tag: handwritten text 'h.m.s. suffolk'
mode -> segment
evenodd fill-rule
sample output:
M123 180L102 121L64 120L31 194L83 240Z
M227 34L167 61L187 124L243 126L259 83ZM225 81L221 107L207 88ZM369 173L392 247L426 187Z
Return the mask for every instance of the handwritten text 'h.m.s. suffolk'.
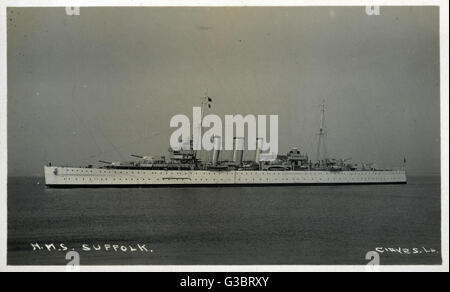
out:
M153 249L148 248L147 244L133 244L129 245L109 243L99 244L88 244L84 243L76 246L70 246L64 243L29 243L33 251L63 252L72 251L95 252L101 252L99 251L108 252L137 252L144 253L153 252Z

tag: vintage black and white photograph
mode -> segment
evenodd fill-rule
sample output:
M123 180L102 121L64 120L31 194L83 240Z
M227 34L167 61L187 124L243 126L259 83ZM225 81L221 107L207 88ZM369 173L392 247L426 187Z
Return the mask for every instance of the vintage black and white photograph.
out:
M395 266L448 267L448 238L443 238L444 227L448 228L448 205L445 219L441 200L449 193L443 189L442 108L448 113L448 92L442 104L442 53L448 65L448 51L441 50L441 40L449 37L440 30L440 5L388 6L173 6L39 7L6 5L6 38L5 157L5 177L6 263L8 267L53 266L80 268L95 266L268 266L361 266L363 270Z

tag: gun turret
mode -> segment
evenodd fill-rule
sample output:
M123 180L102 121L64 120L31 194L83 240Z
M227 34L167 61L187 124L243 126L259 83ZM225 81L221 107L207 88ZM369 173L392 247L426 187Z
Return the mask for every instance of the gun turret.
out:
M133 154L130 155L133 157L134 157L148 161L153 161L155 158L152 156L144 156Z
M110 165L115 166L120 166L123 164L120 162L111 162L107 161L99 160L99 162Z

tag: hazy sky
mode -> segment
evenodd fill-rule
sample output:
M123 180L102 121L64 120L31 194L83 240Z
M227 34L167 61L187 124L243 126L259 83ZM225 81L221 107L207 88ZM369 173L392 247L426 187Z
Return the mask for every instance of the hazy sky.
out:
M320 117L318 105L325 98L327 105L326 119L328 131L327 146L329 155L342 158L352 157L354 162L374 162L381 167L400 167L406 155L410 172L418 174L438 174L440 169L439 67L439 8L427 7L402 8L382 7L380 16L367 16L364 7L344 7L298 8L81 8L80 16L66 16L64 8L8 8L7 48L8 52L8 175L43 175L43 165L47 163L85 165L100 160L128 160L130 152L152 155L166 154L173 129L169 127L170 118L177 113L192 116L192 106L197 105L207 89L214 102L212 112L222 117L226 114L279 114L280 152L286 152L290 146L298 146L314 158Z

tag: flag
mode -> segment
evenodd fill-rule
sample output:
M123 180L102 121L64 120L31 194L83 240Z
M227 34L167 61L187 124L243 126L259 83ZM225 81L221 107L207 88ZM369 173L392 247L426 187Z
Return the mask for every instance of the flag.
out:
M208 102L212 102L212 98L208 97Z

